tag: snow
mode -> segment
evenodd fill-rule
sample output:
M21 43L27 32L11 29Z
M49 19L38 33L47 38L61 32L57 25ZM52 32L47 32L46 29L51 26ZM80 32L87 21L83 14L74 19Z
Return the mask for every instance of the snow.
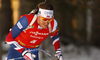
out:
M9 49L10 45L6 44L5 44L4 40L1 45L2 45L3 48L2 49L3 51L7 51Z
M61 45L62 52L64 60L100 60L100 49L96 47L92 46L86 46L76 47L75 45L71 44L70 44L66 46ZM46 58L44 59L39 58L42 60L54 60L50 57L46 56ZM53 54L51 53L50 53L51 55ZM48 53L48 50L47 51ZM41 52L40 51L40 53L41 53ZM40 55L41 57L41 54ZM46 54L45 53L45 55L46 55Z
M64 59L65 60L100 60L100 49L92 46L87 47L83 47L85 46L79 48L72 44L67 45L69 46L62 46L61 49L62 47L62 51Z

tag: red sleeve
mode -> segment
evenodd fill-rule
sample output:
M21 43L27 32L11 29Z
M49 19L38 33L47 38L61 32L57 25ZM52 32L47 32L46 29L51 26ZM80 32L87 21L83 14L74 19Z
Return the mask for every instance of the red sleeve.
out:
M6 39L6 43L9 44L14 48L18 48L20 49L14 49L20 52L21 54L23 52L25 48L24 48L17 43L12 36L11 31L10 31L7 36ZM19 47L19 46L20 46L21 47Z
M8 43L14 41L15 41L13 37L12 36L11 31L10 31L7 36L6 39L7 44Z
M54 44L55 51L58 49L60 49L60 45L58 32L53 33L49 34L51 35L53 46Z

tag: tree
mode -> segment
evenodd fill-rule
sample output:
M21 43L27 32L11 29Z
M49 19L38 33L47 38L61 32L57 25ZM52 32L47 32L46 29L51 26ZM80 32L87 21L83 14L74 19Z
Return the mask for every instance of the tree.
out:
M1 4L2 8L0 10L0 48L1 46L0 51L0 60L1 60L2 55L1 57L1 55L6 52L2 51L3 46L2 48L1 45L2 41L5 41L5 35L8 33L9 29L10 27L11 29L12 23L12 16L11 18L12 13L10 5L10 0L3 0L1 1L2 5Z

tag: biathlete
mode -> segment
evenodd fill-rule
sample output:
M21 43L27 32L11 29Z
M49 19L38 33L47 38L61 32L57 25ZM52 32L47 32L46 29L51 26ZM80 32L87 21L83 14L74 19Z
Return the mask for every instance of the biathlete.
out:
M39 60L38 55L38 49L40 45L48 36L50 34L51 39L52 37L52 42L54 46L56 54L54 55L58 58L56 59L63 60L61 51L59 41L58 28L57 21L54 19L53 14L53 6L51 4L44 2L40 3L39 3L37 7L38 8L33 11L36 11L32 13L32 12L29 14L22 15L18 21L15 25L10 31L6 38L6 43L10 45L10 47L6 60L12 59L14 58L25 57L21 59L18 60Z

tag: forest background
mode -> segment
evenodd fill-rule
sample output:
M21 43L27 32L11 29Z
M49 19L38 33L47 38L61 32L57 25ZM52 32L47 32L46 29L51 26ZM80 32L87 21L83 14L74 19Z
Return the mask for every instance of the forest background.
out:
M46 0L54 6L54 18L57 20L59 28L60 28L59 32L61 48L62 48L62 52L64 55L65 60L67 60L67 58L71 60L72 56L70 58L65 54L69 54L69 52L77 52L76 54L81 55L81 47L83 51L84 50L89 57L91 55L90 50L91 50L90 47L95 47L96 50L97 48L99 52L100 46L100 15L100 0ZM21 15L30 13L31 10L35 8L36 8L37 4L44 1L45 0L0 0L0 60L3 60L7 54L9 47L9 46L4 44L5 39L9 31L9 29L13 27L16 23ZM51 52L54 52L50 38L49 37L42 43L47 43L41 45L41 48L47 51L53 55L55 54ZM47 58L46 54L39 54L42 56L39 58L43 58L45 59ZM98 57L94 57L94 59L92 60L95 60L95 58L99 58L97 59L100 60L99 55ZM51 48L46 48L49 46ZM95 54L98 52L94 52ZM72 59L75 60L75 59L76 58ZM69 48L70 50L67 49ZM70 53L72 54L74 53ZM48 58L50 58L49 56ZM69 46L70 45L72 46Z

